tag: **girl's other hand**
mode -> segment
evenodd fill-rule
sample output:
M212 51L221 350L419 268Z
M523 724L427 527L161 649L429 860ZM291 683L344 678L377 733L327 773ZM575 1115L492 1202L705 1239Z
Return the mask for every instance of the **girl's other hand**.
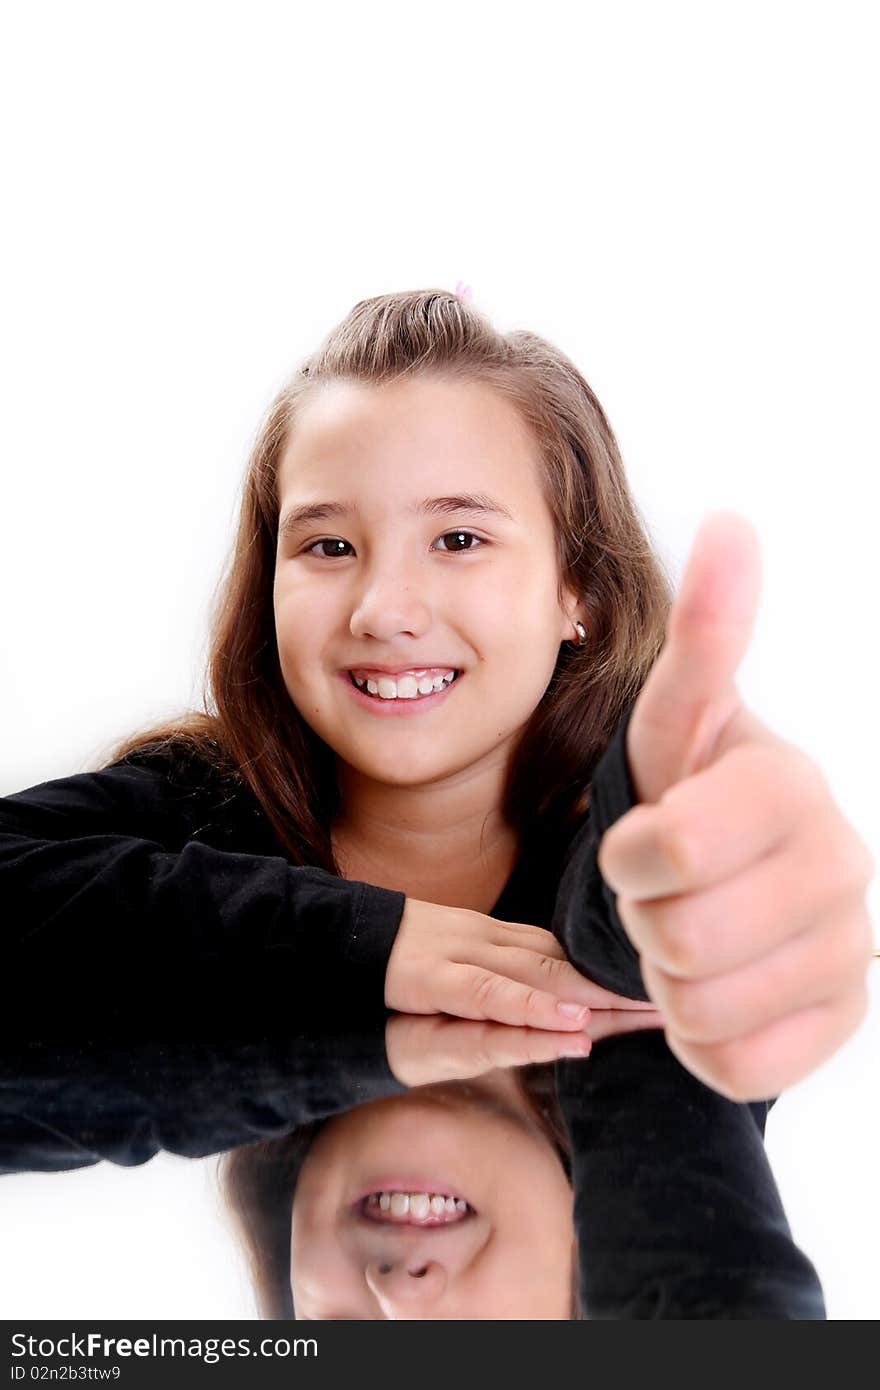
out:
M586 1030L590 1022L590 1008L652 1010L654 1005L621 997L589 981L572 966L552 932L527 924L505 922L475 911L434 904L408 897L386 970L385 1003L390 1010L412 1014L447 1014L466 1019L483 1020L536 1029L569 1032Z

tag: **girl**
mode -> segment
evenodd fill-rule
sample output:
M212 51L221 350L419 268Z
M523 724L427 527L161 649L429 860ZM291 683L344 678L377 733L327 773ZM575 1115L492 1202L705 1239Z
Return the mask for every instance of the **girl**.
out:
M509 344L456 295L425 291L361 303L273 403L251 455L232 562L212 633L207 710L126 740L97 770L16 793L1 803L2 885L24 978L41 980L25 1000L32 1034L61 1033L85 1009L91 1031L150 1035L158 1002L166 1035L244 1027L241 981L248 979L267 1030L269 994L285 991L287 1021L310 1008L368 1006L487 1019L583 1036L589 1005L626 1004L576 971L546 926L506 911L503 923L490 916L530 839L558 855L587 807L591 770L660 648L670 592L629 499L613 436L591 391L559 354L528 334ZM109 983L124 969L125 991Z
M803 757L777 741L771 758L751 756L764 733L734 705L727 686L705 690L709 642L688 639L687 605L677 605L630 496L615 439L591 388L563 354L527 331L501 335L464 299L438 290L383 296L359 303L274 401L251 453L235 550L213 631L206 710L125 741L99 770L11 795L0 805L2 884L22 979L40 983L21 992L30 1031L63 1031L85 1012L93 1033L152 1033L159 1000L165 1033L271 1028L270 998L279 1014L379 1004L401 1012L453 1014L582 1035L589 1007L661 1007L669 1043L695 1074L736 1100L767 1096L818 1063L860 1022L870 935L863 900L872 865ZM592 890L641 971L618 994L573 967L577 935L567 917L557 933L517 910L525 863L559 864L590 803L595 764L616 733L637 809L615 832ZM768 988L761 974L768 937L737 930L746 904L769 888L748 872L768 846L756 833L733 864L707 845L701 861L681 855L681 827L716 824L702 812L712 796L748 818L746 788L774 787L773 812L830 827L816 922L777 871ZM695 909L720 879L740 895L718 973ZM803 821L796 821L786 873L808 855ZM778 1031L812 1011L822 1024ZM704 704L678 698L691 678ZM259 1005L248 1019L242 984ZM686 953L675 935L686 915ZM774 1027L783 1042L772 1066Z
M863 898L869 875L863 849L800 754L773 744L736 705L713 638L744 626L688 622L704 590L725 597L725 581L685 585L677 607L628 489L615 438L591 389L564 355L531 333L498 334L470 303L440 290L383 296L358 304L273 402L250 456L236 545L213 628L206 710L124 741L97 771L21 791L0 803L0 876L17 986L6 1024L38 1045L58 1036L119 1047L157 1037L251 1042L287 1034L311 1011L348 1020L360 1008L494 1020L557 1034L559 1056L588 1051L588 1008L644 1008L663 1023L667 1042L690 1071L733 1100L761 1099L811 1068L858 1025L869 949ZM775 869L760 836L698 836L718 826L717 805L765 831L753 808L765 802L790 830L784 873ZM808 840L797 817L805 804L812 824L835 831L823 843L820 899L802 893ZM773 887L772 938L755 931L749 906ZM713 957L705 926L717 924L721 904L733 924ZM719 579L699 554L695 577ZM606 831L599 878L594 840ZM771 878L754 881L759 857Z

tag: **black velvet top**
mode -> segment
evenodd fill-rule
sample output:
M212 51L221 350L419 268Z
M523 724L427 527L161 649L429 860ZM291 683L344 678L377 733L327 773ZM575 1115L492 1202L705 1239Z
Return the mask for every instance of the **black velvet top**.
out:
M390 1072L385 1053L384 975L405 902L405 894L290 863L249 789L220 787L209 771L165 754L142 754L103 770L54 780L0 799L0 894L6 983L0 1080L0 1173L77 1168L104 1160L129 1166L146 1162L160 1151L195 1157L227 1150L407 1089ZM585 1316L593 1318L825 1318L817 1273L792 1239L762 1141L769 1103L732 1104L689 1075L655 1029L598 1042L588 1059L557 1064L558 1098L573 1150L572 1175ZM589 811L567 846L536 835L527 843L491 916L552 928L571 961L594 981L618 993L646 1000L638 961L595 860L602 834L635 803L624 749L628 710L594 771Z

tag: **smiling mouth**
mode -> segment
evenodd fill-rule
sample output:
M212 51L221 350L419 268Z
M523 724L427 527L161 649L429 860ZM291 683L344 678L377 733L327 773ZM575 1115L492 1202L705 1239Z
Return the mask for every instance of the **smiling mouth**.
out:
M358 1213L366 1220L387 1225L417 1227L421 1229L434 1229L462 1223L476 1214L473 1208L462 1198L422 1193L414 1197L398 1193L374 1192L357 1202Z
M444 691L457 682L462 673L461 669L455 669L451 679L443 678L441 683L436 685L430 690L421 690L417 688L415 694L405 695L383 695L378 690L374 691L368 690L367 679L357 680L352 669L348 671L349 682L362 694L369 698L382 703L410 702L417 703L421 700L429 699L433 696ZM370 683L378 686L378 682L372 679Z

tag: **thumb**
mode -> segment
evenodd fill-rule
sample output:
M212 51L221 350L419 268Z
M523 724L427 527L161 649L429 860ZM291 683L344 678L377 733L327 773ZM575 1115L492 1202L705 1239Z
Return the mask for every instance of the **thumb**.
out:
M742 705L733 679L749 644L756 618L761 584L761 559L757 533L744 517L721 511L705 519L697 532L668 621L665 643L637 699L627 730L627 757L637 800L655 804L671 786L708 764L721 731Z

